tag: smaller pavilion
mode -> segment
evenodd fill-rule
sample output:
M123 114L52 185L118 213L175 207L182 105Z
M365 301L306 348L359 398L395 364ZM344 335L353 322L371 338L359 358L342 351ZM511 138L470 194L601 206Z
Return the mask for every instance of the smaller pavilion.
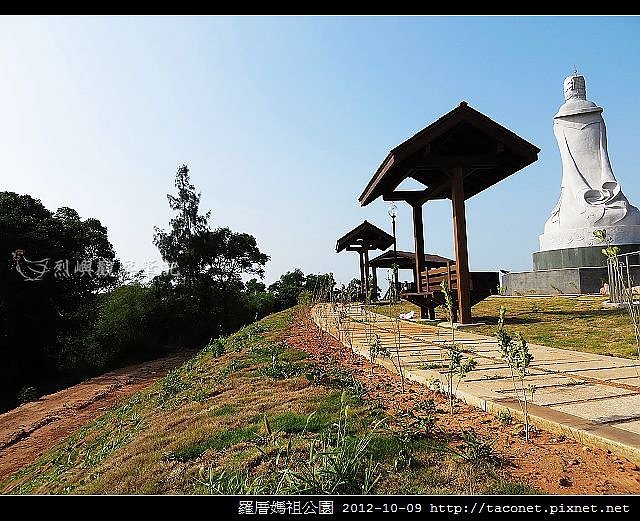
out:
M377 280L375 268L373 271L371 285L369 279L370 274L369 251L376 250L385 250L394 244L394 238L389 234L383 230L365 220L363 223L353 229L337 240L336 247L336 254L345 251L354 251L359 254L360 276L360 286L362 294L366 297L372 288L377 288Z

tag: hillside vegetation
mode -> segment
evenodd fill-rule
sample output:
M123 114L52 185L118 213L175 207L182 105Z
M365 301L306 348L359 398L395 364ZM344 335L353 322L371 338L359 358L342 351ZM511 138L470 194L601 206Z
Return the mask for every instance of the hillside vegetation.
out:
M303 351L291 347L287 340L296 309L286 310L250 325L228 338L215 340L196 356L164 378L88 424L44 456L0 485L4 493L205 493L472 493L521 493L531 489L504 480L499 463L489 444L467 432L464 443L452 449L445 435L437 428L436 417L440 412L432 400L414 410L391 416L378 401L373 403L363 395L363 386L347 371L312 359Z

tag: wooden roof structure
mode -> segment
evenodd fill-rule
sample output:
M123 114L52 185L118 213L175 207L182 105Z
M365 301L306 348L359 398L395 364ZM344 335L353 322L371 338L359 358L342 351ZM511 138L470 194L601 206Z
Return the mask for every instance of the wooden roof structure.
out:
M346 250L351 251L358 251L366 247L367 250L386 250L393 244L394 240L392 236L383 230L365 220L365 221L338 239L336 245L336 253Z
M415 273L418 293L423 293L421 274L425 268L422 206L429 200L452 199L455 254L456 258L458 316L461 323L471 322L470 281L466 229L465 200L481 192L503 180L537 160L540 149L473 108L463 101L457 107L390 151L359 197L360 205L365 206L380 197L387 201L405 201L413 207L415 254ZM419 190L398 190L399 185L410 177L425 187Z
M370 294L371 289L377 290L377 280L375 268L373 271L373 279L371 284L369 280L370 267L369 258L369 251L374 250L385 250L394 244L394 237L383 230L365 220L365 221L338 239L336 243L336 253L343 251L354 251L359 254L361 291L365 297Z
M386 252L370 260L369 264L372 268L389 269L393 268L393 263L397 264L398 269L409 269L413 270L415 267L415 252L396 251L394 256L394 251L386 251ZM425 254L425 268L431 268L444 267L448 262L453 264L454 260L433 254Z
M463 183L465 200L470 198L536 161L540 149L473 108L463 101L455 108L390 151L358 199L363 207L381 196L388 201L406 201L412 203L423 203L431 199L452 199L451 168L465 168ZM410 190L394 191L406 178L412 178L425 186L424 190L416 191Z

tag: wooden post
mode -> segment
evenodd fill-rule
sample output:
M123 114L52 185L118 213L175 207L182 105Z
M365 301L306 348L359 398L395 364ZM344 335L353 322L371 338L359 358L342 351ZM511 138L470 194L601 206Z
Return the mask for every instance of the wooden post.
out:
M363 249L359 250L360 270L360 287L361 293L365 295L366 299L365 281L364 262Z
M368 245L365 245L364 250L364 257L365 279L365 302L369 295L370 291L370 287L369 272L370 274L369 266L369 262Z
M375 266L371 266L372 274L372 298L373 300L377 300L377 270Z
M412 205L413 210L414 232L415 260L415 274L417 282L416 286L416 290L419 294L425 291L429 288L424 288L422 281L422 273L425 269L424 233L423 225L422 204L417 203ZM421 313L420 314L423 319L428 317L429 310L424 307L420 306Z
M423 225L422 204L412 204L413 211L414 233L415 259L415 266L416 288L417 292L420 293L424 290L422 283L422 273L425 269L424 235Z
M412 269L413 274L414 290L417 291L418 291L418 281L419 277L416 276L416 270L415 267L413 271Z
M452 198L454 237L457 277L458 311L458 319L460 323L467 324L471 322L470 279L466 227L465 205L463 180L464 178L464 172L463 168L457 167L453 169L451 192Z

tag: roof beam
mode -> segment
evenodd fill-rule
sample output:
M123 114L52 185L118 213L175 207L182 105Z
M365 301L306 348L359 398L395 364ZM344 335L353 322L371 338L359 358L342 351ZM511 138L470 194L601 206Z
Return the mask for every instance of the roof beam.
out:
M448 156L428 156L416 162L414 168L418 169L423 168L455 168L459 167L466 168L476 167L491 168L497 167L500 163L500 154L494 153L490 154L470 155Z

